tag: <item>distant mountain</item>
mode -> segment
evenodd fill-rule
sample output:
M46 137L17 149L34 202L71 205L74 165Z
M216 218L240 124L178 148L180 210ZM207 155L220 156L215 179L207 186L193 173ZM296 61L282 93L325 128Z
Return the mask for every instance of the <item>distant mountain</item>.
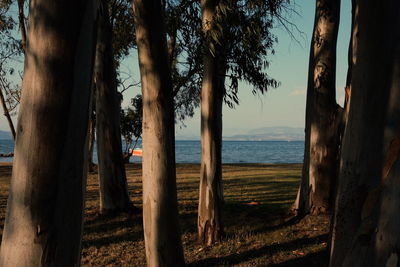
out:
M249 130L247 134L233 135L234 136L224 137L224 140L241 141L304 141L304 128L284 127L265 127L261 128Z
M242 133L230 136L224 136L222 140L233 141L304 141L304 128L288 127L283 126L281 127L266 127L248 130L247 132L242 130ZM198 136L177 136L176 139L179 140L198 140L201 138Z
M12 136L11 132L5 131L0 130L0 139L12 140L13 139Z

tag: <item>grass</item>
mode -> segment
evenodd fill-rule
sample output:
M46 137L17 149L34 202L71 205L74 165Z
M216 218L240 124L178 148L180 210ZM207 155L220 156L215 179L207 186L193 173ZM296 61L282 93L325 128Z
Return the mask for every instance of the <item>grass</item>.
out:
M266 164L228 164L223 166L225 204L223 216L226 233L222 242L210 247L205 247L196 241L199 170L199 164L177 164L177 182L182 239L187 266L325 266L327 254L326 247L328 228L328 216L308 216L298 222L287 213L294 200L299 183L301 165L295 164L272 165ZM145 259L141 214L130 215L126 214L111 218L98 216L98 183L96 174L90 174L88 180L83 242L82 243L82 266L146 266ZM139 164L127 164L127 172L129 189L134 205L141 208L141 170ZM11 168L10 164L1 164L0 169L0 225L2 230Z

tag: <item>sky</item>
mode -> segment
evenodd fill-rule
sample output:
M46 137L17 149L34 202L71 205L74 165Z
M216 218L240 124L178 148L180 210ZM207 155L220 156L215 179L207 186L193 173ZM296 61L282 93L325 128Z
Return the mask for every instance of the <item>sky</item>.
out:
M251 91L252 87L245 83L239 83L239 94L240 104L233 110L225 106L223 110L223 136L231 136L237 134L245 134L252 129L277 126L304 127L307 77L310 45L310 39L313 29L315 6L315 1L309 0L295 0L296 10L300 16L294 14L289 18L304 34L294 33L298 42L292 39L282 27L275 28L274 33L278 38L278 42L275 46L276 54L269 57L270 66L265 72L282 84L277 89L270 89L265 95L253 95ZM350 34L351 16L351 0L343 0L341 6L341 14L339 30L337 53L337 71L336 75L337 101L342 106L344 99L344 88L347 69L347 53ZM195 117L185 120L185 128L179 122L176 126L176 135L178 140L180 136L198 138L200 131L200 109L196 109ZM126 73L130 73L136 81L140 80L136 55L132 55L124 60L121 64L121 70ZM124 93L124 105L126 106L131 98L140 93L140 88L134 87ZM4 116L0 116L0 130L10 131Z

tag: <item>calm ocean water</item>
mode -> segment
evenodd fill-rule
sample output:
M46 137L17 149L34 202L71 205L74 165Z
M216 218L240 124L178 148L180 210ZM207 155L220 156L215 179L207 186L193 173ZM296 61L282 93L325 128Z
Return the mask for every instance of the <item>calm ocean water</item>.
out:
M303 159L304 141L223 141L222 158L223 163L301 163ZM176 163L200 163L200 141L176 141ZM9 153L13 152L13 141L9 140L0 140L0 153ZM131 162L140 162L142 158L135 157L131 157ZM0 162L12 161L12 158L0 158ZM97 157L95 152L94 155L94 161L97 162Z

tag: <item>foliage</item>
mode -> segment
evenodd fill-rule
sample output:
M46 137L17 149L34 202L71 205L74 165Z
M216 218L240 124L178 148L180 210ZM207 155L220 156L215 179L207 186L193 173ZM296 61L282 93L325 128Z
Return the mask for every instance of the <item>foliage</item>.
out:
M117 68L118 70L120 61L125 57L129 55L130 50L136 46L135 37L134 25L133 20L133 12L131 6L131 1L127 0L107 0L108 4L110 17L110 22L112 29L113 33L112 37L113 49L116 70Z
M165 9L169 51L171 64L171 74L173 87L175 116L176 120L183 122L187 117L193 117L195 109L199 106L200 100L199 96L200 94L202 71L201 27L201 13L198 1L188 0L180 0L176 1L167 1Z
M121 129L121 133L125 142L126 146L125 152L129 151L129 149L136 146L138 140L141 136L142 132L142 96L138 95L131 99L132 108L129 107L125 109L121 109L121 116L120 121ZM135 137L135 142L134 140Z
M238 0L234 1L222 0L218 1L215 27L204 35L202 31L200 1L188 0L172 0L166 2L166 18L169 43L176 37L176 45L173 56L173 63L171 67L175 99L176 117L182 121L187 116L192 116L195 108L199 106L203 64L203 52L207 49L214 55L217 48L221 51L226 62L226 72L220 74L226 76L226 84L224 100L227 105L232 108L239 103L238 95L239 81L244 81L253 86L253 94L264 93L270 88L275 88L280 84L265 72L269 65L269 56L275 53L273 46L278 40L271 32L276 22L292 25L281 15L290 8L288 0Z
M229 107L233 107L240 102L237 96L238 90L238 81L244 81L253 86L252 93L255 94L259 93L263 94L270 88L276 88L279 84L276 80L272 78L267 74L266 70L269 66L269 56L275 53L273 46L278 40L271 32L274 26L274 17L278 16L282 5L286 1L282 0L275 1L273 0L266 1L262 0L240 0L234 1L220 0L217 8L216 25L206 38L212 39L208 48L212 51L214 46L222 49L227 63L226 77L229 85L226 89L225 98L225 102Z
M22 75L18 70L17 72L14 66L20 65L20 56L22 53L22 46L21 41L16 39L15 36L18 29L18 24L13 17L11 9L12 7L13 1L7 0L2 0L0 3L0 90L2 90L6 100L9 112L14 116L16 112L16 108L19 103L20 95L20 87L19 83L21 79Z

